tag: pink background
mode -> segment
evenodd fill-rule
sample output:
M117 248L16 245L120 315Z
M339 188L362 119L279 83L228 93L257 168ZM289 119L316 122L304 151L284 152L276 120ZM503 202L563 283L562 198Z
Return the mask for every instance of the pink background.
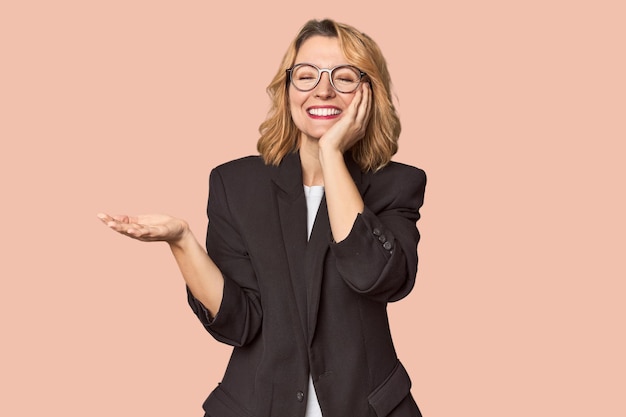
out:
M2 249L0 292L0 416L202 416L200 405L224 372L230 349L212 340L187 307L182 280L166 245L135 242L109 231L94 217L100 210L114 213L165 212L187 218L200 240L204 233L208 173L216 164L255 152L257 129L269 105L264 91L292 37L307 19L330 17L352 24L374 37L386 54L398 97L404 132L396 160L423 167L430 176L422 219L421 266L415 291L405 300L389 307L397 348L413 379L413 392L426 417L625 416L625 251L626 28L623 1L584 1L315 1L308 12L305 3L271 0L257 3L182 1L5 1L0 7L0 101Z

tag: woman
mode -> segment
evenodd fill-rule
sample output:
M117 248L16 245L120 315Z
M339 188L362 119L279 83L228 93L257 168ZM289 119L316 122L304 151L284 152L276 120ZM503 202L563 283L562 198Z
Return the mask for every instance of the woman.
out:
M217 340L235 346L223 380L204 403L205 416L221 417L250 416L359 416L421 416L410 392L410 379L394 351L386 311L387 302L399 300L412 290L417 269L418 218L425 188L425 174L420 169L390 161L396 150L401 126L391 99L390 79L384 59L376 43L355 28L328 20L310 21L303 27L287 51L281 67L268 88L273 108L260 127L259 155L232 161L215 168L210 175L206 253L183 220L161 215L135 217L98 215L111 229L141 241L167 241L186 281L189 303L204 326Z

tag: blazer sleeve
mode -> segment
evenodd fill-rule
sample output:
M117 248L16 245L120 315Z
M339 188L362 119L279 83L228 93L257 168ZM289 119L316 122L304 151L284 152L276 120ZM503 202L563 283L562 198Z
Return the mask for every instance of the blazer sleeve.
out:
M215 317L211 317L207 309L193 295L187 288L188 300L191 307L209 333L216 339L224 343L234 346L242 346L253 340L261 327L262 317L262 309L257 280L244 241L237 229L229 208L227 192L218 170L214 169L211 173L209 184L209 200L207 208L209 223L207 230L206 243L207 252L220 270L224 278L224 292L220 307Z
M416 223L420 217L419 210L423 203L427 175L420 169L403 165L401 169L382 174L380 178L376 178L363 197L365 204L364 211L357 217L347 238L338 243L331 244L331 250L335 256L339 273L348 286L358 293L381 302L396 301L406 296L414 286L418 263L417 248L420 236Z

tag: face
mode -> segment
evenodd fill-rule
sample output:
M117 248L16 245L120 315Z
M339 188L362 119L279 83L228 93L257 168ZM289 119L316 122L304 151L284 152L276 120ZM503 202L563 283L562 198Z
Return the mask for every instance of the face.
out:
M314 89L304 92L297 90L290 82L289 87L289 102L292 118L295 124L302 133L302 140L317 140L334 124L338 121L355 96L355 92L346 94L337 92L330 83L329 74L325 72L321 74L321 79ZM311 63L320 68L331 68L348 63L340 48L338 38L315 36L306 40L301 46L295 60L295 64L304 63Z

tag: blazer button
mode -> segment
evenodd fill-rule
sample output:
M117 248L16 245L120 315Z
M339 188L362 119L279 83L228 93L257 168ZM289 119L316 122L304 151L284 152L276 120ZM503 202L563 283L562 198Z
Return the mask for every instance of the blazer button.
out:
M380 229L376 228L374 228L372 232L375 236L380 236L382 232L381 231Z
M384 249L389 250L393 247L392 246L391 242L388 241L384 243L383 246Z
M302 402L304 399L304 393L302 391L298 391L296 395L296 398L298 402Z
M378 238L378 240L382 243L388 242L387 241L387 239L385 235L383 234L381 234Z

